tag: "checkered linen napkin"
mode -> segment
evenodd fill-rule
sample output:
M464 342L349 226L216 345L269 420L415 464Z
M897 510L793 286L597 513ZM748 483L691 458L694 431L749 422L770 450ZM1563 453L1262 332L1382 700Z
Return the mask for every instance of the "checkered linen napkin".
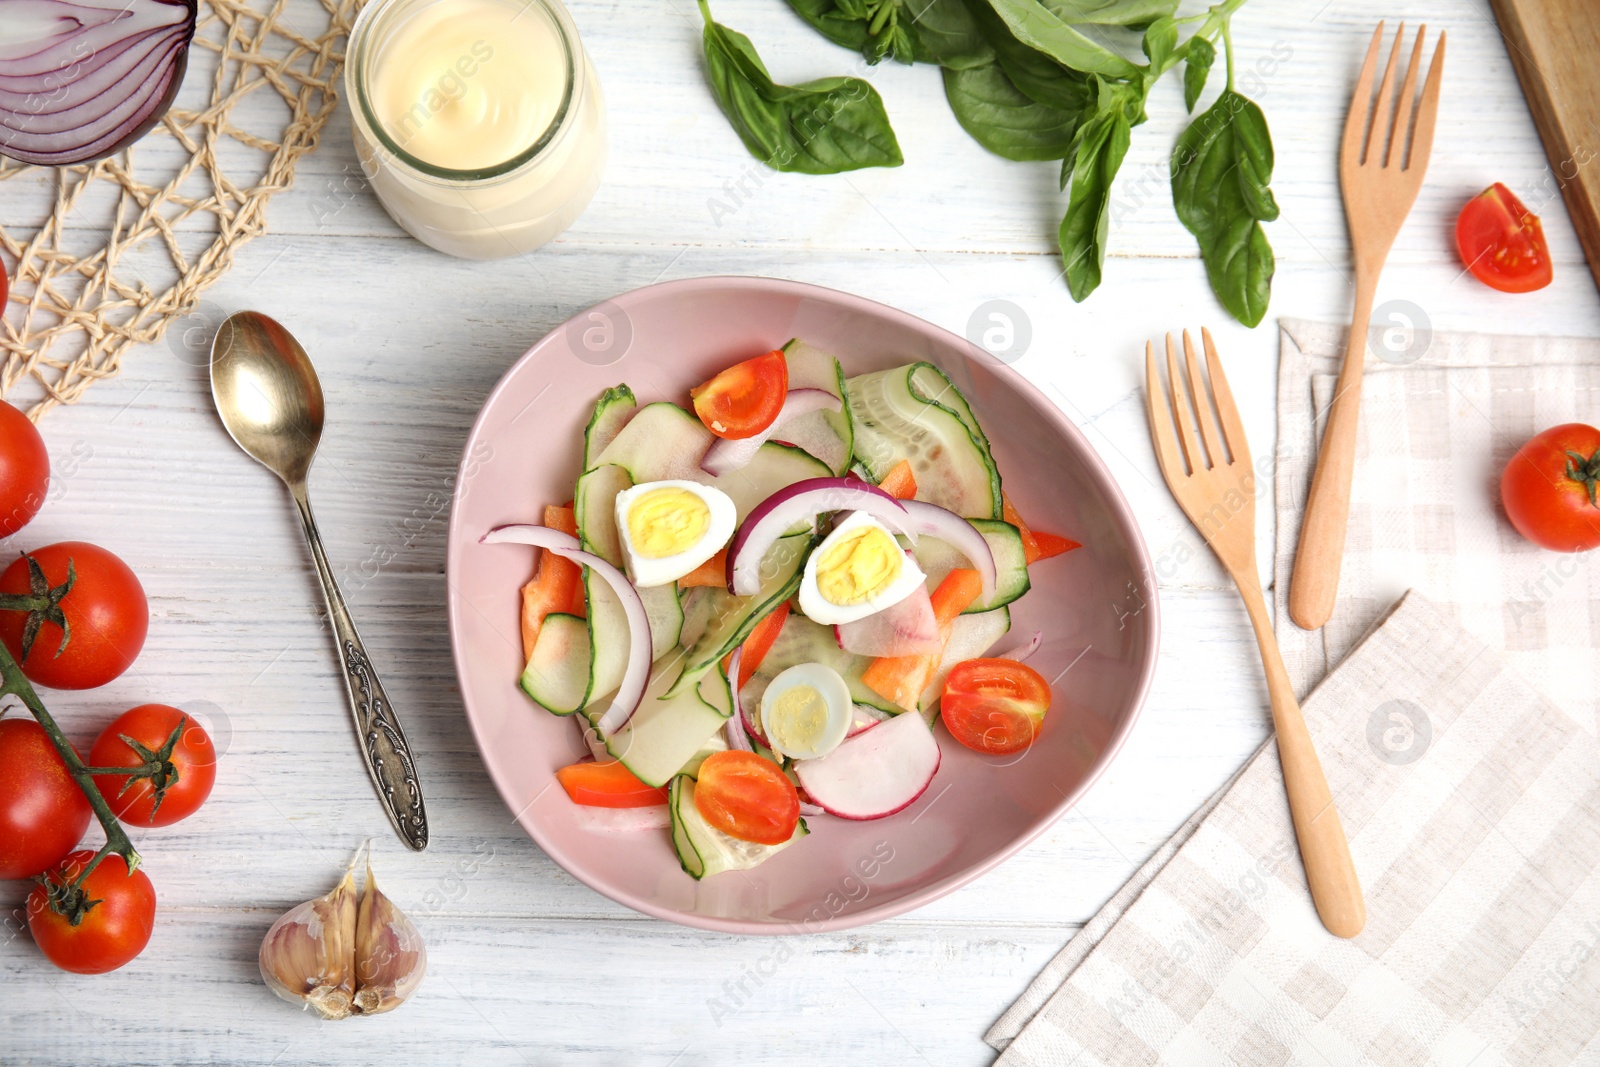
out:
M1600 703L1600 577L1584 558L1542 553L1518 538L1495 505L1499 472L1521 441L1560 421L1591 421L1600 380L1600 341L1391 332L1380 335L1367 368L1349 540L1334 621L1318 634L1301 631L1287 619L1286 592L1304 499L1344 343L1345 327L1281 321L1276 573L1278 637L1302 695L1345 655L1350 657L1305 705L1369 896L1369 927L1349 944L1325 935L1308 903L1271 740L1148 861L1063 950L985 1036L1006 1064L1464 1064L1600 1062L1600 756L1591 737ZM1413 585L1442 602L1411 593L1385 622L1383 610ZM1503 659L1460 629L1459 621L1507 651ZM1567 713L1538 694L1555 693Z
M1368 902L1368 928L1350 942L1325 933L1312 907L1296 850L1276 749L1270 742L1146 869L1075 938L986 1037L1003 1051L999 1065L1235 1067L1467 1064L1477 1067L1600 1063L1600 750L1593 737L1424 596L1411 592L1315 691L1303 706L1345 823ZM1398 748L1383 738L1394 714L1407 724L1412 743Z

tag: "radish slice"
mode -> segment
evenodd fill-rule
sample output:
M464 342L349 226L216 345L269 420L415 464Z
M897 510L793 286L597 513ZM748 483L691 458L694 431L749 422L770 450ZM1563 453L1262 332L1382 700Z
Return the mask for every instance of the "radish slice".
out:
M788 391L782 408L774 420L766 429L751 437L738 439L716 438L700 462L701 469L710 476L716 477L744 467L753 459L760 447L776 433L787 421L819 410L840 411L842 406L839 398L825 390L816 388L802 388Z
M732 702L732 713L725 727L726 738L730 749L746 752L754 752L749 738L746 734L745 719L741 704L738 682L742 658L742 646L735 649L730 658L728 669Z
M867 705L861 704L855 704L850 728L847 734L847 739L853 737L870 729L891 718L889 714Z
M937 620L926 585L921 585L906 599L865 618L835 626L836 641L842 650L857 655L884 657L937 653L942 647Z
M1035 630L1028 641L1005 652L997 654L994 658L1005 659L1023 663L1038 650L1042 642L1042 631Z
M798 523L814 521L820 513L843 510L862 511L882 522L892 530L914 539L916 535L903 502L859 479L841 478L817 478L799 481L774 493L751 511L734 535L728 551L729 590L735 595L752 596L761 590L761 562L774 543ZM989 590L993 588L993 563L991 555Z
M848 739L825 757L797 762L794 769L806 794L829 814L853 820L871 820L895 814L916 801L932 782L940 764L940 749L930 728L920 714L906 712Z
M930 536L946 542L963 554L978 573L982 582L980 602L988 602L996 592L997 570L992 551L983 536L968 520L945 509L924 501L908 500L903 503L913 534Z
M652 647L647 614L638 592L621 572L604 559L579 549L577 539L560 531L537 525L514 524L497 527L480 538L480 543L515 543L540 547L592 569L614 590L624 610L630 634L630 650L622 680L610 706L594 725L601 738L609 737L628 722L641 703L650 674Z

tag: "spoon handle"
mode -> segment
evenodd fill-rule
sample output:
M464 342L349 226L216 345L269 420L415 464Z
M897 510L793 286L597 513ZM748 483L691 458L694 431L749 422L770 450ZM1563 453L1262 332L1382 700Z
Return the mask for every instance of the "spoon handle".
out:
M426 849L429 835L424 804L411 750L343 599L323 547L302 480L290 487L322 586L339 649L345 685L364 761L380 800L400 837L414 850Z

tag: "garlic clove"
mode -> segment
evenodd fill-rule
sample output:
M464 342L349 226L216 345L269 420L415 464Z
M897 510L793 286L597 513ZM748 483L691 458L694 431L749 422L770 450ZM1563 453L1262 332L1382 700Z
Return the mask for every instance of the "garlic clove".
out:
M420 985L426 970L426 953L423 941L414 924L377 886L369 864L356 922L354 938L354 969L356 981L353 1011L362 1014L378 1014L392 1010L410 997Z
M324 1019L341 1019L350 1015L356 991L356 969L354 963L354 940L359 904L351 870L347 870L339 884L325 896L298 905L276 921L264 939L258 957L263 980L278 996L313 1010Z

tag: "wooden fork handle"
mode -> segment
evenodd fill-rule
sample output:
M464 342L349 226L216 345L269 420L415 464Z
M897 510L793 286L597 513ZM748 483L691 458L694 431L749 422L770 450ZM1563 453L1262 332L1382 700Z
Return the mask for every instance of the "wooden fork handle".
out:
M1364 898L1341 821L1284 664L1260 592L1241 583L1241 592L1255 632L1265 669L1278 748L1292 820L1313 903L1324 926L1338 937L1353 938L1363 930L1366 920Z
M1358 425L1362 376L1377 272L1358 272L1356 301L1343 364L1329 412L1304 513L1290 584L1288 601L1290 618L1301 627L1312 631L1325 625L1333 612L1339 581L1347 530Z

